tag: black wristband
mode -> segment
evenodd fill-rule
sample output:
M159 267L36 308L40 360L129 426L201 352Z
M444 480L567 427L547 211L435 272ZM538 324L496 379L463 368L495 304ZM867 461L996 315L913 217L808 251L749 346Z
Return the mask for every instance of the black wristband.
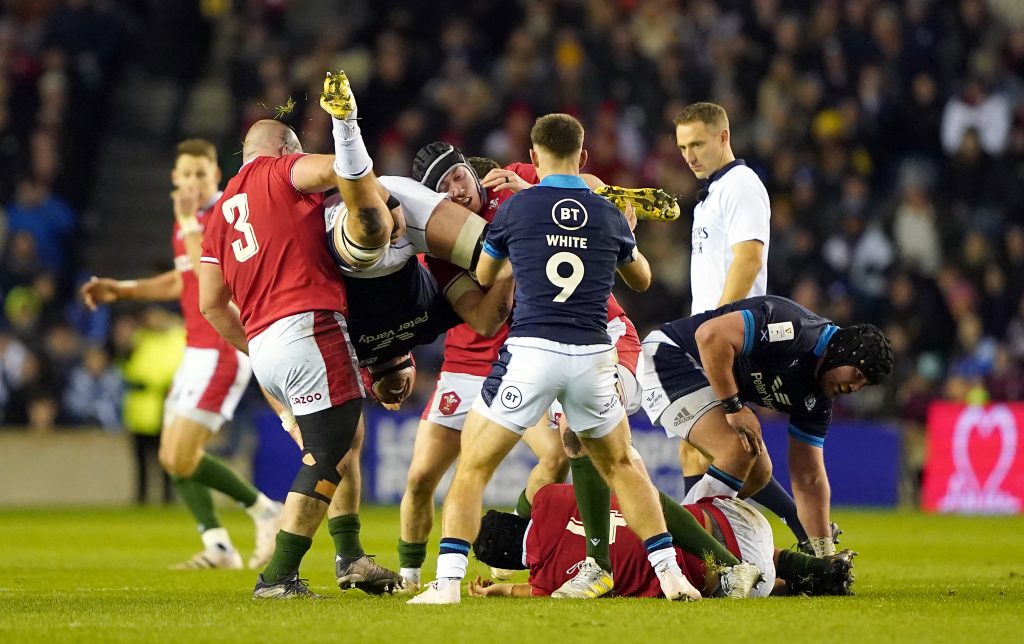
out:
M370 372L374 383L386 376L406 368L415 366L410 356L408 357L396 364L382 368L378 371L374 371L371 367Z
M720 400L726 414L731 414L740 412L744 407L738 393L727 398Z
M388 197L386 201L386 206L389 211L394 209L400 207L401 205L400 201L393 195L389 193Z

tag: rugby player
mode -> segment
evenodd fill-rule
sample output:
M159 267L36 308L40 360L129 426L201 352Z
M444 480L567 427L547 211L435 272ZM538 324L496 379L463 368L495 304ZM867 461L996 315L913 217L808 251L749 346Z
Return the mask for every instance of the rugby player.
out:
M277 121L263 119L250 128L243 144L243 165L218 201L203 240L199 277L201 311L214 328L240 351L249 352L256 377L271 396L287 405L297 420L303 444L303 464L286 499L274 554L255 584L254 598L314 596L298 575L299 566L348 466L350 448L355 438L364 394L343 313L348 305L333 260L324 241L324 191L336 185L357 214L342 224L347 241L364 248L386 247L398 223L369 178L369 170L352 172L343 162L339 173L348 180L339 182L335 173L335 155L304 155L295 133ZM360 570L344 577L346 582L363 582L368 592L389 592L398 579L364 555L348 565L336 556L338 579L356 563Z
M409 591L418 590L421 570L434 517L433 495L440 480L459 454L461 432L465 419L509 332L506 324L492 338L480 334L467 324L450 330L445 340L445 358L432 399L422 414L401 506L401 531L398 550L402 575ZM606 487L599 475L576 471L577 459L585 458L580 452L582 446L567 433L566 440L575 447L573 453L565 454L556 434L548 430L551 421L557 430L560 408L555 401L551 416L526 431L523 438L539 459L518 502L524 513L530 505L524 500L543 484L565 480L566 456L579 490L595 485L604 489L604 493L580 499L581 508L597 507L583 515L593 535L588 542L587 555L592 561L580 569L579 589L568 586L555 596L576 596L581 592L595 596L611 588L611 565L607 555L608 511ZM413 179L480 214L488 222L492 221L499 206L514 194L539 182L534 165L517 162L500 169L492 160L476 158L473 162L493 164L479 173L461 151L449 144L437 141L419 149L413 164ZM608 302L608 331L616 348L618 376L628 414L639 409L639 388L635 377L640 341L632 324L612 295ZM661 206L661 218L669 220L673 206L678 209L673 199L670 206ZM580 175L592 187L605 186L596 176ZM637 190L629 194L648 194Z
M729 577L721 572L721 563L710 559L698 548L694 549L693 523L707 537L726 547L733 558L755 562L765 577L750 593L749 597L766 597L770 594L850 595L853 581L852 551L847 550L822 560L803 553L774 549L771 526L757 510L742 500L725 497L708 498L683 506L662 494L661 501L666 523L673 538L677 561L687 578L705 597L732 596ZM478 578L468 585L471 596L549 596L570 576L584 549L585 538L574 496L568 485L546 485L532 499L533 511L529 518L491 510L483 518L479 535L473 545L475 555L484 564L512 569L529 569L528 583L498 584ZM629 597L662 597L657 578L647 564L642 542L629 528L613 498L610 519L612 525L611 554L617 573L615 595Z
M713 462L701 480L688 491L687 500L719 495L747 497L758 490L771 478L771 462L763 446L760 424L746 402L789 414L789 468L800 520L807 529L815 556L833 555L835 547L829 520L830 490L823 457L823 445L831 419L833 398L880 383L893 372L893 355L889 341L875 325L863 324L841 328L794 302L778 296L761 296L742 300L705 313L667 323L643 339L644 366L639 378L643 391L643 406L652 422L690 442Z
M88 307L119 301L179 301L186 329L186 348L164 406L164 422L160 437L159 461L174 481L176 490L196 520L204 549L176 568L242 568L242 560L214 508L211 489L219 490L246 508L256 527L256 548L247 563L249 568L264 567L273 551L281 508L220 459L204 450L207 443L232 416L251 377L249 358L222 338L200 313L198 281L194 270L198 265L200 240L220 193L218 188L221 176L214 145L202 139L188 139L178 145L171 179L175 189L172 195L175 217L171 238L175 269L149 278L126 280L93 277L81 287L81 296Z

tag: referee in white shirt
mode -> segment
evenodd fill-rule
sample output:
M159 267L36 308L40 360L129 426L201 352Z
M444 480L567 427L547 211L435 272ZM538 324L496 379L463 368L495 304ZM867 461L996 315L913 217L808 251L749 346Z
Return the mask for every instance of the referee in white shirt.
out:
M692 250L690 275L692 296L691 316L748 297L766 295L770 226L770 201L766 188L757 175L732 151L728 118L724 108L714 103L700 102L688 106L674 119L677 145L686 163L698 179L705 180L694 211L691 239ZM774 479L753 498L780 516L794 532L799 543L807 541L807 535L799 521L793 499ZM687 489L702 477L709 464L701 453L684 441L680 441L680 459Z

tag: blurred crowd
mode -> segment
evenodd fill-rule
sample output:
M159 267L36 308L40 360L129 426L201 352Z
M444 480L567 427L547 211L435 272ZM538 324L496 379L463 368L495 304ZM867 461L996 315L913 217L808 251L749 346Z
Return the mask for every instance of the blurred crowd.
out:
M729 112L734 151L759 173L773 199L769 288L843 324L870 320L886 329L897 354L897 377L844 402L838 413L922 422L929 401L939 398L975 402L1022 399L1024 383L1024 13L1018 0L556 0L403 2L396 0L248 0L203 32L181 70L202 70L218 34L228 51L223 73L236 110L226 142L236 143L250 124L294 100L295 108L281 117L296 128L308 151L330 151L329 122L316 103L324 70L343 68L354 82L363 131L378 174L407 174L418 146L438 138L503 163L526 160L532 119L551 110L573 113L587 126L588 171L615 185L656 185L678 195L685 214L691 210L700 187L676 150L671 120L685 104L703 99L721 103ZM76 213L89 205L83 154L94 155L99 134L75 127L78 110L102 110L124 40L109 35L101 47L81 35L83 23L115 31L121 14L99 0L7 3L0 26L0 190L6 211L0 279L6 323L0 334L0 405L5 423L28 423L36 397L49 397L53 419L116 425L128 359L140 329L159 329L163 321L137 317L101 321L81 313L66 285L74 280ZM689 311L689 219L640 226L637 236L655 271L655 285L644 295L618 294L642 334Z

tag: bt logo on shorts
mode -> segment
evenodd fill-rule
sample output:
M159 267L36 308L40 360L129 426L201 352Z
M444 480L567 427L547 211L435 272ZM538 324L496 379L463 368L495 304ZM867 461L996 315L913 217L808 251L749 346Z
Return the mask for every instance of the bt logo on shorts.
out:
M581 203L574 199L561 199L554 204L551 212L553 222L562 229L573 231L577 230L585 226L588 220L588 215L587 211Z
M523 398L520 390L514 386L506 386L499 394L502 405L509 409L515 409L521 405Z
M291 402L296 405L309 404L318 401L322 400L323 397L321 393L318 392L314 394L297 396L292 397Z

